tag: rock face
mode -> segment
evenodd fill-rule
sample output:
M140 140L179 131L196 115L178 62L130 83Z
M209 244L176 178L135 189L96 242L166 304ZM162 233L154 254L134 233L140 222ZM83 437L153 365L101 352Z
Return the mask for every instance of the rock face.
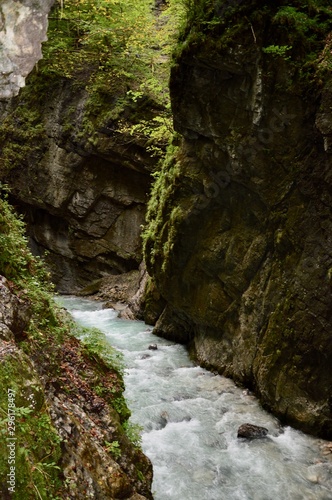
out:
M10 404L17 408L15 437L20 444L20 454L16 451L16 494L29 499L35 498L35 492L31 488L31 481L37 484L45 499L56 488L58 497L71 499L90 498L102 499L121 498L131 500L151 499L152 465L142 452L129 441L121 425L124 419L125 406L122 406L122 414L115 412L112 402L122 394L123 384L117 372L105 364L103 360L91 355L75 337L66 334L59 345L54 335L52 342L34 346L35 340L26 333L31 317L31 304L16 295L17 287L0 275L0 380L2 391L0 406L2 413L7 413ZM7 439L0 439L0 487L5 499L8 491L9 456ZM54 473L61 469L61 483L54 487ZM26 344L24 352L19 344L23 338ZM43 475L38 473L44 465ZM58 371L61 365L61 377Z
M27 327L30 319L30 315L29 304L12 293L9 288L8 281L2 276L0 276L0 300L1 304L0 317L0 339L9 342L14 340L14 335L19 336L22 331Z
M62 384L64 380L66 387L71 389L69 397L59 385L58 381L47 379L46 373L47 386L46 393L51 402L50 413L56 429L63 441L62 448L63 452L60 465L67 482L70 498L80 498L87 497L103 499L108 498L126 498L130 500L151 499L152 466L149 460L139 449L135 448L121 429L119 414L106 402L106 398L98 396L94 390L95 383L90 384L86 382L87 374L96 380L96 374L103 372L100 382L104 388L111 389L115 374L109 370L100 362L97 368L83 353L80 343L76 339L68 338L62 347L61 365L63 369ZM79 485L80 495L77 494L77 485Z
M0 99L6 99L17 95L20 89L25 83L25 78L31 71L38 60L42 58L41 47L41 42L45 41L48 23L48 13L55 0L21 0L18 2L14 0L2 0L0 7L0 43L1 47L0 58Z
M22 151L20 164L11 164L9 171L1 176L11 186L12 200L24 214L27 221L31 245L34 253L44 255L52 274L52 280L60 292L73 292L107 274L117 274L137 269L142 259L141 227L145 219L145 206L150 184L150 171L155 162L147 153L138 139L135 143L132 137L116 133L110 129L95 130L93 145L84 132L84 124L88 95L84 89L78 90L69 83L62 82L50 91L41 95L39 104L34 104L36 112L41 111L35 124L25 125L30 136L35 129L36 136L26 142L30 149ZM14 116L20 109L16 100L11 105ZM13 138L6 138L5 144L11 141L20 142L13 130Z
M175 128L183 136L182 143L173 163L165 166L164 179L155 189L149 213L149 229L145 247L148 271L167 305L156 325L156 333L190 344L199 362L254 389L265 405L283 420L310 432L332 438L331 364L332 360L331 274L332 264L332 183L330 87L316 88L300 81L297 66L280 57L275 58L261 51L270 41L280 39L280 34L260 11L253 26L245 22L232 39L221 27L217 38L214 34L187 43L171 74L171 91Z

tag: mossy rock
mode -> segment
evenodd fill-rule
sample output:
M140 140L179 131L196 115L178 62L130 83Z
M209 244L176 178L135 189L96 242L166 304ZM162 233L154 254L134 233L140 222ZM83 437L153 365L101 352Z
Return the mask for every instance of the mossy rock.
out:
M42 385L28 357L12 343L3 342L0 349L0 385L2 389L0 397L0 402L2 425L0 445L0 488L3 493L7 492L12 494L11 498L19 500L23 498L28 499L42 498L47 500L51 494L55 496L60 484L57 464L61 456L60 439L51 422L45 401ZM11 482L8 483L8 476L11 472Z

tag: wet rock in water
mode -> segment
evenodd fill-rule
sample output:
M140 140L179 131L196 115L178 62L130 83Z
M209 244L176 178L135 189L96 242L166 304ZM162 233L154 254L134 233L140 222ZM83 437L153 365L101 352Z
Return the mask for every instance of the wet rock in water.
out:
M249 439L266 437L268 433L268 429L267 429L263 427L248 423L244 423L246 424L243 424L239 427L237 437L239 438L241 437Z
M150 344L148 348L150 350L158 350L158 348L157 344Z
M312 483L316 484L318 483L326 485L330 489L332 488L331 467L329 463L324 461L313 465L309 466L307 472L307 479Z
M148 354L143 354L140 359L142 359L143 360L152 357Z
M165 411L163 411L160 415L159 423L161 427L162 428L166 427L167 423L168 423L169 417L168 413Z
M326 442L328 443L323 443L320 447L322 454L322 455L327 456L332 455L332 442Z

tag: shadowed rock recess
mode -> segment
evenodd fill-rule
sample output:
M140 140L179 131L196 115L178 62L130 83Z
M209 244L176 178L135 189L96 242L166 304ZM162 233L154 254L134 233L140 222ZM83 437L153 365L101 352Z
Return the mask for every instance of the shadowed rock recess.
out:
M331 83L317 61L323 61L325 32L317 36L315 65L306 60L307 46L287 17L278 22L277 8L262 2L250 2L250 6L242 6L243 2L229 2L229 10L218 10L216 1L210 32L206 27L211 19L193 20L171 74L171 94L175 128L182 138L180 147L164 168L163 177L156 185L150 203L145 243L147 269L162 297L167 303L156 325L155 333L191 345L192 351L200 363L254 389L264 405L284 421L311 433L332 439L332 323L331 319L332 241ZM261 50L272 45L290 46L287 57ZM308 20L311 14L303 8ZM300 2L293 2L301 10Z
M35 109L43 108L39 116L42 130L37 138L29 141L29 150L17 167L13 164L8 174L2 178L11 186L12 200L24 214L28 225L31 247L35 254L43 254L52 274L52 279L60 292L73 292L106 274L117 274L137 269L142 259L141 228L145 218L146 195L149 190L150 180L149 168L154 164L140 144L131 137L120 136L111 129L96 130L93 145L84 134L84 117L88 95L84 89L77 90L69 83L60 83L40 95L40 104L34 104ZM17 102L11 102L11 108L17 111ZM13 134L16 140L16 130Z

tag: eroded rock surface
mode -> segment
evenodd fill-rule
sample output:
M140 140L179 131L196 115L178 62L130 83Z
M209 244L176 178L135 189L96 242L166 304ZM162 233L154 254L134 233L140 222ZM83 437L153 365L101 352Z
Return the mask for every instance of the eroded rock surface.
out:
M48 13L55 0L2 0L0 6L0 44L1 48L0 55L0 99L6 99L17 95L20 89L24 86L26 77L31 71L38 60L42 58L41 47L41 43L46 40L46 35L48 23Z
M112 370L100 359L90 357L89 353L77 339L67 334L60 344L56 338L40 347L38 341L27 335L31 313L29 302L18 297L12 284L0 275L0 383L2 390L0 403L2 411L8 411L7 390L16 406L16 436L25 455L17 453L16 462L17 489L22 488L26 474L34 475L37 469L34 464L41 460L47 464L47 458L52 454L56 462L49 465L48 475L54 466L61 469L62 481L58 493L61 498L76 499L96 498L102 500L106 498L121 498L131 500L151 499L152 465L146 456L129 441L121 425L127 415L118 413L114 410L112 401L122 396L123 384L116 370ZM0 443L1 456L0 471L1 492L7 492L8 453L7 441L3 439ZM24 492L29 499L35 496L30 487ZM23 337L26 343L24 352L19 342Z
M36 254L44 255L52 275L52 280L60 292L74 292L108 274L120 274L138 268L142 260L141 228L145 220L146 203L151 181L150 173L155 161L145 150L144 145L130 135L123 135L110 131L95 131L93 145L84 134L84 124L88 95L84 89L78 91L68 82L62 82L48 95L43 94L43 103L37 126L43 130L37 139L26 142L28 149L16 166L12 164L1 176L10 186L15 205L19 206L27 221L31 247ZM5 143L18 141L14 131L14 137L8 138ZM17 108L17 102L12 102L13 117ZM69 103L71 115L67 116ZM71 126L71 134L66 130Z
M11 291L9 281L1 275L0 277L0 301L1 305L0 312L0 339L7 341L13 341L15 335L20 336L29 323L31 315L30 312L30 304L25 300L21 299Z
M173 164L167 166L164 183L154 194L154 207L149 214L151 232L146 243L147 269L167 304L156 325L156 333L191 345L200 363L255 389L264 404L282 419L307 431L332 438L331 368L332 358L331 276L332 262L332 176L329 83L322 91L314 86L315 98L311 96L305 84L299 82L296 70L284 60L266 56L261 49L268 44L267 36L277 38L278 32L264 32L264 21L255 23L255 41L249 25L244 24L233 40L209 37L186 46L172 71L171 90L175 126L184 138Z

